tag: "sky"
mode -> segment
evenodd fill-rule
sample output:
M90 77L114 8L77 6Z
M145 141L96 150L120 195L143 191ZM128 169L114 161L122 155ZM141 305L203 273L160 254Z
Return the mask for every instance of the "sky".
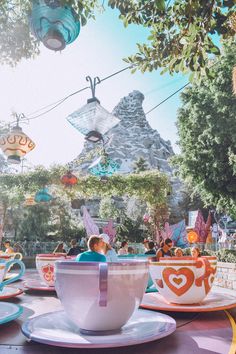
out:
M136 52L136 43L144 43L149 33L146 29L134 25L124 28L123 24L118 18L118 12L108 9L102 14L97 15L96 20L90 20L81 30L79 37L71 44L66 47L61 53L51 51L41 45L41 54L33 60L22 60L14 69L5 65L0 65L1 94L2 98L0 108L0 120L7 122L13 121L12 112L23 113L27 116L33 117L32 113L67 96L72 93L88 85L86 76L103 78L128 66L122 59ZM40 165L47 167L54 164L64 164L76 158L83 148L84 136L69 124L66 117L84 105L91 96L91 90L86 90L70 98L51 112L40 117L20 124L24 132L35 142L36 146L34 150L27 154L24 163L24 170L26 171L33 166ZM132 74L127 70L113 77L96 86L96 96L104 108L111 112L119 102L121 98L127 95L134 90L139 90L144 94L145 98L143 105L144 111L148 111L164 99L188 82L187 77L182 75L171 76L168 74L160 75L159 71L143 74L139 72ZM157 130L163 139L170 140L175 152L179 151L176 143L178 139L176 125L177 110L180 105L179 93L146 116L152 128Z

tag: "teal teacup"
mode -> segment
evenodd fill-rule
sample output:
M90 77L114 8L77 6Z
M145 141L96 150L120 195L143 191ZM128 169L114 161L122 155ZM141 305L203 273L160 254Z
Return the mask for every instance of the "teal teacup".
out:
M24 275L25 271L25 266L23 262L19 260L15 259L11 260L8 261L4 259L0 259L0 291L2 291L5 285L7 285L19 279ZM14 264L18 264L20 268L19 273L9 279L5 280L4 279L6 276L7 272L12 265L16 265Z

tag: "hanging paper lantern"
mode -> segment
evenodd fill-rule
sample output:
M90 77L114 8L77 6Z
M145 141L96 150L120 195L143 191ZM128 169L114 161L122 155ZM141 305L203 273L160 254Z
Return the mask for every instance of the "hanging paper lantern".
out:
M80 32L80 23L76 19L76 15L70 7L66 6L60 6L60 1L56 0L34 0L33 7L30 19L31 28L34 34L38 40L42 41L47 48L55 51L59 51L64 49L66 45L72 43L78 36Z
M197 243L199 238L197 233L194 231L190 231L187 235L188 242L191 243Z
M78 180L78 178L74 175L70 172L72 171L68 171L66 174L61 177L61 182L66 186L70 187L76 184L77 184Z
M44 202L48 202L52 200L53 199L52 195L50 195L47 188L43 188L43 189L39 191L35 194L35 199L34 197L35 202L39 202L37 203Z
M120 121L119 119L110 113L104 108L100 105L99 101L95 98L94 100L88 100L88 103L81 108L70 115L69 115L67 119L71 125L77 129L78 131L86 136L86 139L92 142L97 142L102 139L102 135L103 135L109 130L118 124Z
M7 161L10 163L18 164L21 162L21 158L23 157L29 152L34 149L35 145L35 144L24 132L23 134L22 128L20 128L18 124L14 127L13 127L11 131L0 138L0 146L3 152L7 157Z
M119 164L110 158L108 157L109 156L105 153L97 159L90 165L88 169L90 173L96 176L110 176L118 170L120 166Z

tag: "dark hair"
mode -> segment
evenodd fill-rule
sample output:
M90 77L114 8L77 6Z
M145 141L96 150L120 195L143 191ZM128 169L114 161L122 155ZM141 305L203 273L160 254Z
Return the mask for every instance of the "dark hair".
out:
M94 251L94 245L98 244L102 239L102 237L96 235L92 235L92 237L91 235L88 241L88 248L93 251Z
M165 238L164 244L167 245L171 243L172 245L173 241L169 238L167 238L166 240Z
M59 242L55 249L54 249L53 253L65 253L64 247L64 243L63 242Z
M126 241L122 241L121 245L121 249L122 248L129 243Z
M149 241L148 244L149 248L152 249L156 246L155 245L153 241Z
M76 239L72 239L70 243L72 246L76 246L77 242L77 240Z
M128 248L128 253L134 252L134 248L130 246Z
M10 244L12 243L8 240L3 241L4 244L9 243Z

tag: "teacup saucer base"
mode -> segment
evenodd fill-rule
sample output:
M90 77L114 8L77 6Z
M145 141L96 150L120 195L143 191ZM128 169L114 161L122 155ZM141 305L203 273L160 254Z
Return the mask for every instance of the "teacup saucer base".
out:
M77 348L94 348L119 347L139 344L156 340L167 336L174 332L176 328L176 323L174 319L166 315L154 312L143 310L137 310L130 319L126 325L122 327L119 332L102 335L88 335L80 332L80 330L69 320L64 311L60 311L52 313L47 313L31 319L24 323L22 327L22 332L28 339L42 343L55 346Z
M3 324L16 319L17 318L22 314L23 310L24 309L20 306L7 302L0 302L0 324Z
M145 309L162 311L179 312L210 312L224 310L236 307L236 297L226 293L223 293L212 290L202 302L198 304L183 305L170 303L166 300L165 300L163 296L158 293L152 294L153 293L145 294L142 300L140 307Z
M9 286L5 286L1 292L0 290L0 300L2 300L14 297L19 295L23 293L23 290L18 288L16 288Z
M55 291L55 287L53 286L49 287L44 283L39 280L28 280L24 282L24 288L25 286L26 290L39 291L43 291L50 292Z

